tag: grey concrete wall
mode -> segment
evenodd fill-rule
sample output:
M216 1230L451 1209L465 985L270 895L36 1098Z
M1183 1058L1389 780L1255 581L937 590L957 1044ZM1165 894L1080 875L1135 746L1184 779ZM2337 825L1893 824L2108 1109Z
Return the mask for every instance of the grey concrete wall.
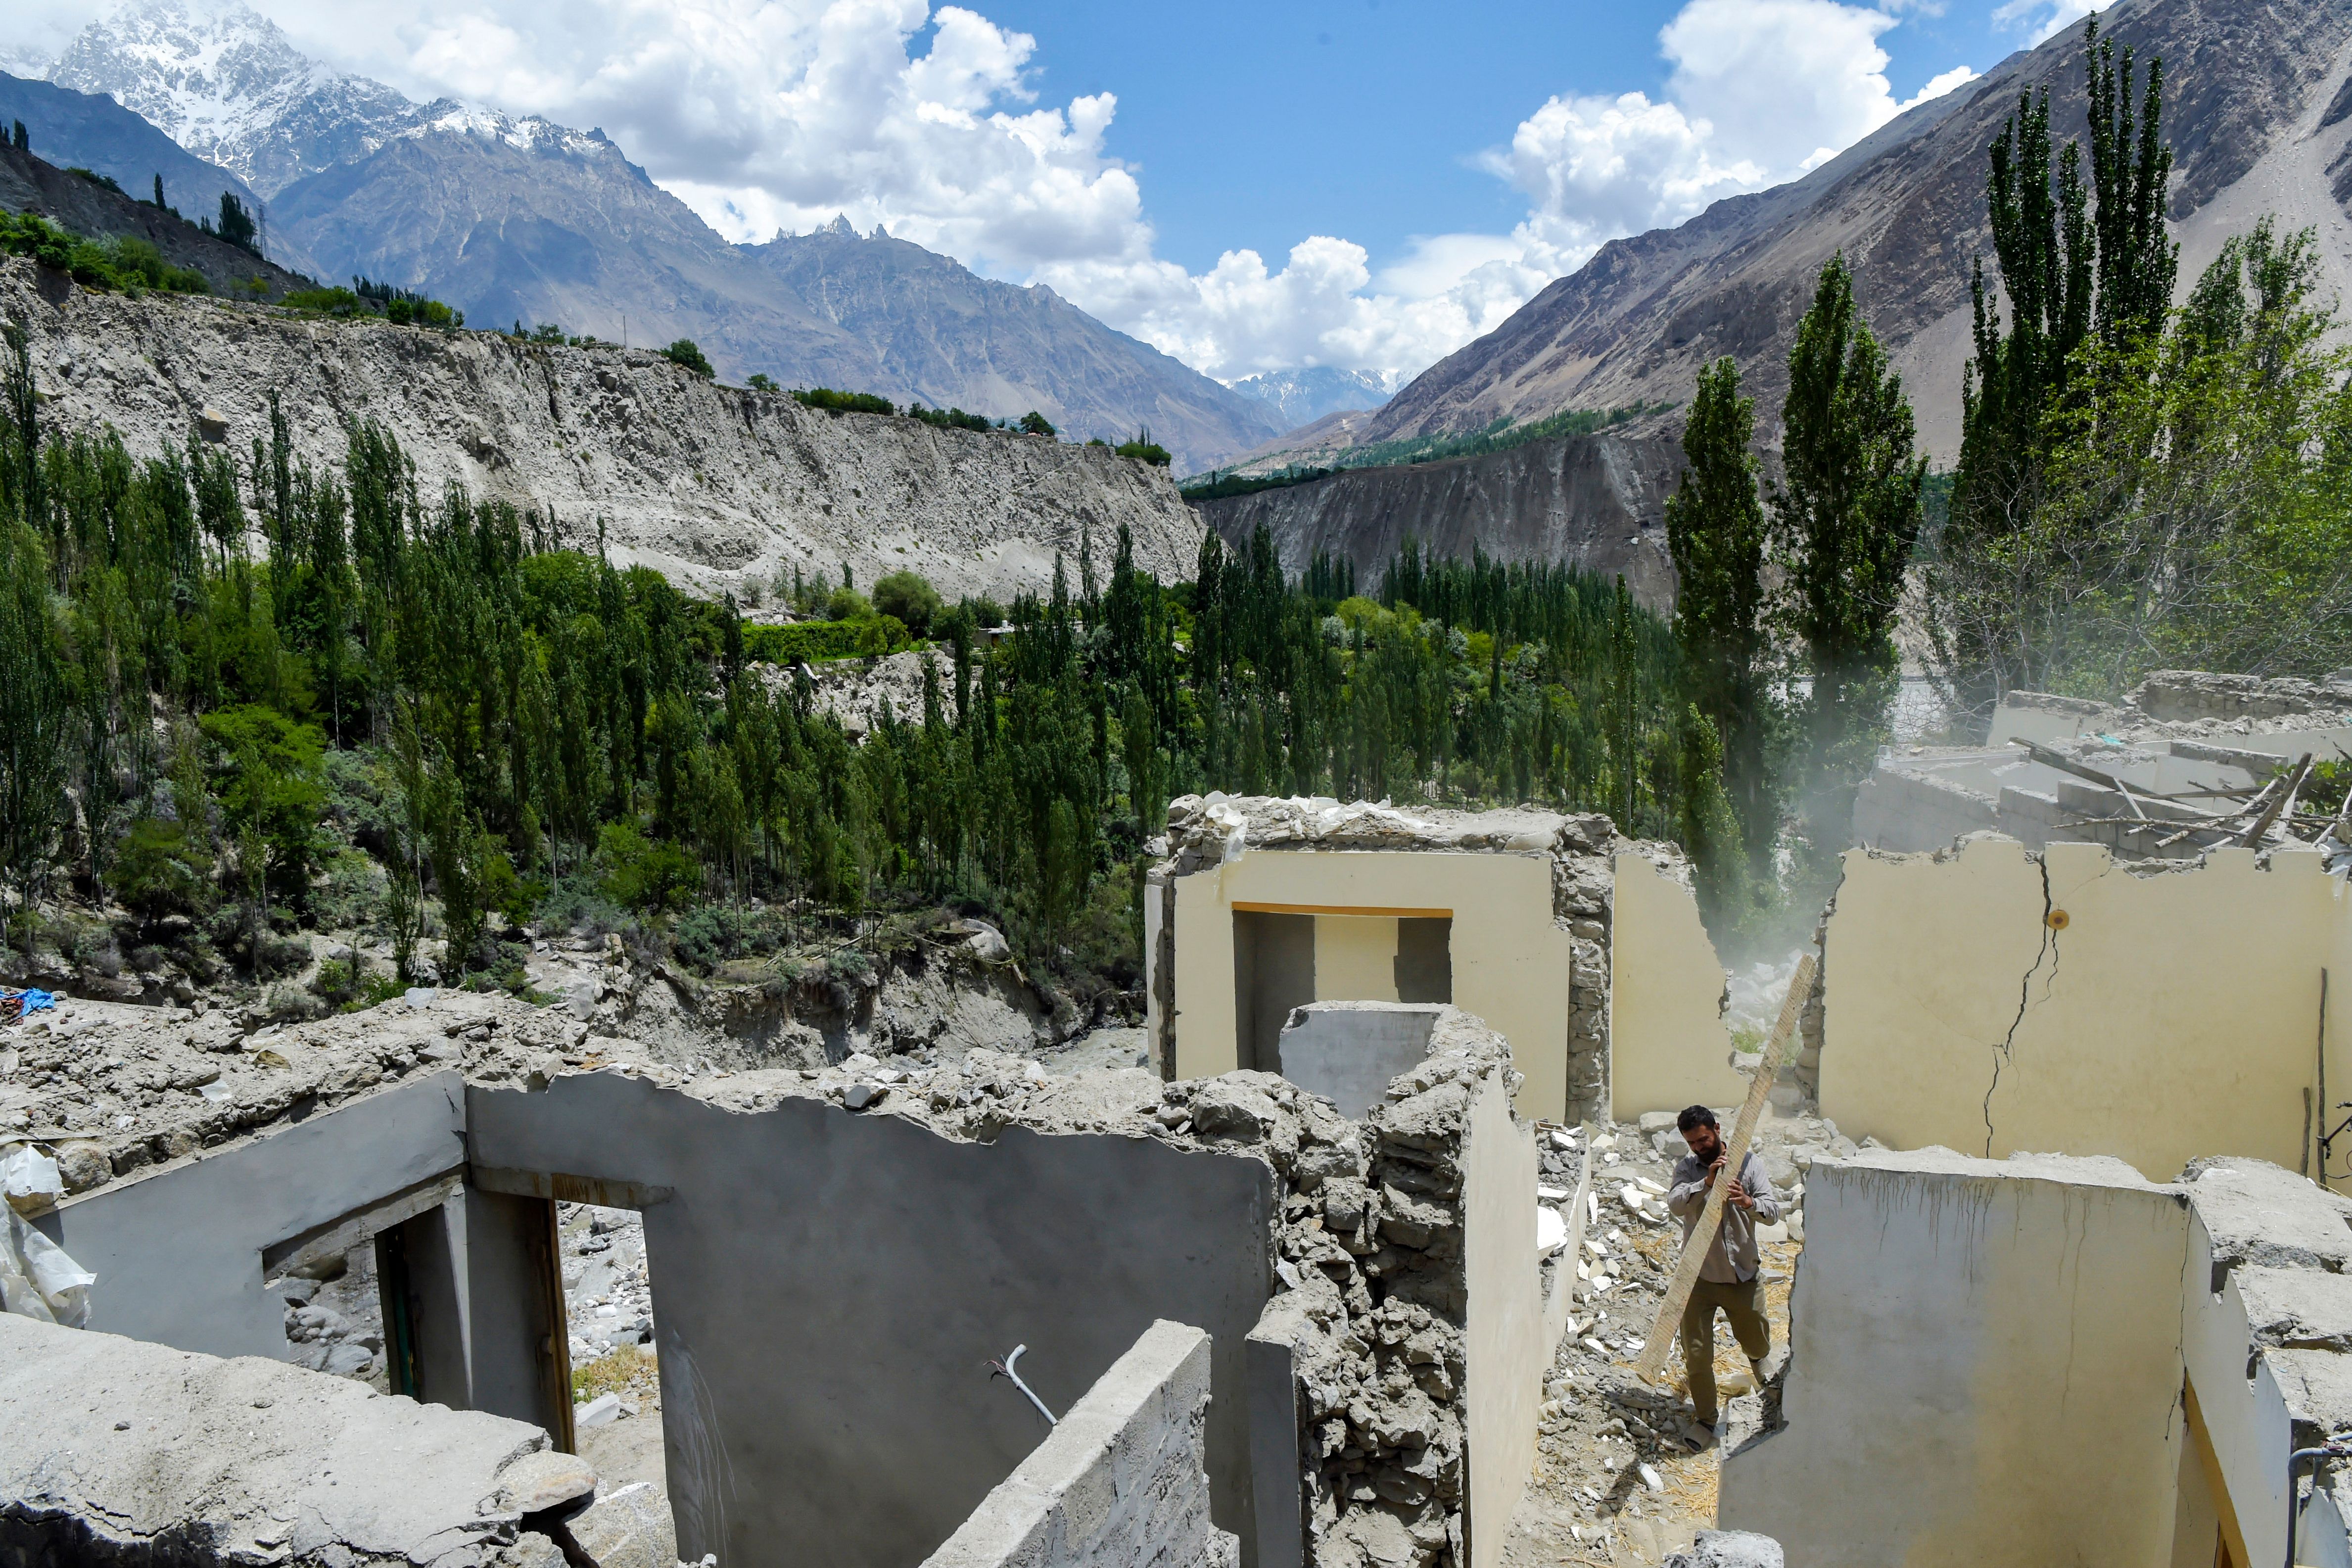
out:
M927 1562L927 1568L1211 1568L1235 1561L1236 1542L1212 1523L1202 1441L1211 1386L1211 1339L1198 1329L1161 1320L1154 1323Z
M907 1121L789 1098L756 1112L730 1110L619 1074L562 1078L543 1090L472 1089L467 1115L476 1159L491 1166L667 1187L669 1195L644 1209L678 1551L689 1562L713 1551L731 1568L793 1561L915 1565L934 1551L1039 1442L1044 1422L986 1363L1025 1342L1021 1373L1056 1411L1075 1404L1157 1318L1198 1323L1215 1338L1207 1447L1214 1519L1221 1527L1252 1541L1244 1343L1269 1294L1272 1173L1255 1159L1184 1152L1149 1140L1007 1130L991 1145L953 1142Z
M277 1563L474 1563L517 1538L521 1513L587 1492L594 1478L577 1459L547 1453L548 1435L524 1423L378 1395L364 1384L255 1358L219 1359L95 1331L70 1330L0 1313L0 1563L170 1563L179 1568Z
M1465 1300L1464 1416L1468 1487L1465 1525L1470 1568L1503 1568L1509 1525L1534 1467L1542 1381L1555 1346L1545 1335L1537 1244L1537 1162L1531 1128L1516 1120L1502 1074L1479 1081L1465 1122L1460 1156Z
M1363 1002L1316 1003L1295 1010L1279 1036L1270 1068L1296 1086L1330 1100L1343 1116L1360 1120L1384 1100L1390 1082L1423 1060L1440 1009L1436 1006Z
M356 1100L258 1139L197 1154L188 1161L71 1199L35 1223L98 1279L91 1289L90 1328L212 1354L284 1357L283 1307L265 1285L262 1253L463 1166L465 1115L463 1079L454 1069Z
M2181 1274L2189 1251L2186 1194L2148 1183L2116 1159L2025 1155L1997 1163L1932 1149L1815 1163L1806 1183L1807 1241L1794 1291L1784 1427L1737 1448L1723 1460L1718 1522L1775 1537L1798 1568L1978 1568L2083 1563L2111 1568L2168 1568L2184 1424Z

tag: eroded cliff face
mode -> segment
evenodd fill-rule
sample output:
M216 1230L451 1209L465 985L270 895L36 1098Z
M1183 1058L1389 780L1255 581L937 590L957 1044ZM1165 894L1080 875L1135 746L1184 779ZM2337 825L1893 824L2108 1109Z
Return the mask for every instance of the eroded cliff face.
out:
M1137 564L1169 580L1190 575L1203 528L1163 469L1049 438L941 429L905 418L812 412L782 395L762 395L703 381L649 351L530 345L487 332L438 333L371 321L326 321L211 300L92 294L23 259L0 259L0 318L26 330L45 423L51 432L110 425L138 456L197 433L243 454L268 429L268 394L277 393L304 458L341 468L350 424L377 419L396 435L428 499L455 479L477 496L551 510L566 541L593 547L600 522L614 559L657 566L688 587L711 593L769 581L780 566L836 580L845 563L861 586L901 566L922 572L947 595L1044 586L1057 550L1075 560L1086 534L1106 564L1120 523L1130 529Z
M1350 469L1315 482L1197 503L1204 521L1231 545L1246 546L1257 526L1268 529L1286 573L1296 575L1320 552L1355 563L1359 584L1369 590L1407 538L1437 555L1466 560L1475 548L1496 561L1570 563L1608 575L1622 574L1637 600L1654 609L1671 608L1675 579L1664 540L1664 505L1684 466L1677 438L1610 432L1531 443L1483 456L1409 466Z

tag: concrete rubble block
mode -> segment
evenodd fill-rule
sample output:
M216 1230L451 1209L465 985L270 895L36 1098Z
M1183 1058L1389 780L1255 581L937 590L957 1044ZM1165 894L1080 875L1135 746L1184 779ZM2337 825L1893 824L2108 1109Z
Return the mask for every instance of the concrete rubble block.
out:
M588 1508L566 1521L574 1544L601 1568L675 1568L677 1559L672 1514L659 1489L650 1482L635 1482L599 1497Z
M2182 1176L2211 1244L2216 1269L2245 1266L2276 1268L2320 1269L2334 1273L2352 1272L2352 1199L2326 1191L2290 1171L2258 1160L2219 1157L2191 1161Z
M1668 1555L1664 1568L1785 1568L1785 1556L1779 1543L1768 1536L1749 1531L1699 1531L1691 1551Z
M1016 1563L1024 1568L1213 1568L1237 1561L1235 1538L1211 1524L1202 1440L1210 1388L1210 1336L1194 1327L1157 1321L1064 1416L1045 1440L927 1561L926 1568L986 1568Z
M585 1494L594 1479L576 1458L553 1452L544 1430L515 1420L379 1394L364 1385L248 1356L225 1360L93 1331L76 1331L0 1316L0 1545L27 1562L137 1561L167 1540L173 1564L439 1564L531 1561L515 1554L525 1512Z

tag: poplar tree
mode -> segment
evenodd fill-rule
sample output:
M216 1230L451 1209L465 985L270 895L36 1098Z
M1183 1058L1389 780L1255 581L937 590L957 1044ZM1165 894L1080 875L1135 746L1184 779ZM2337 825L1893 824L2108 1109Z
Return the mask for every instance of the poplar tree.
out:
M1765 755L1770 708L1762 669L1769 649L1763 576L1768 531L1758 486L1759 462L1753 453L1754 400L1740 395L1738 366L1728 356L1701 371L1682 441L1688 466L1664 510L1668 542L1678 582L1674 626L1687 689L1698 712L1717 731L1726 794L1738 825L1741 849L1759 869L1768 859L1778 815Z
M2017 548L2045 503L2044 481L2058 413L2074 397L2083 349L2093 342L2116 355L2163 330L2177 274L2178 251L2162 226L2172 152L2162 141L2163 62L2151 59L2140 90L2132 51L2099 38L2096 16L2086 25L2084 57L2090 175L2084 182L2081 144L2070 140L2053 161L2049 88L2025 93L1988 151L1987 205L2000 278L1996 298L1979 256L1972 267L1974 353L1964 372L1962 442L1947 525L1922 577L1930 657L1949 706L1964 721L1986 721L2003 691L2045 679L2047 635L2032 552Z
M1846 842L1853 789L1880 743L1900 674L1892 632L1920 519L1927 463L1915 450L1916 423L1901 382L1857 307L1851 272L1841 253L1822 268L1811 307L1799 326L1789 361L1789 389L1783 409L1785 479L1771 494L1773 542L1785 579L1784 617L1811 684L1802 706L1806 749L1801 811L1817 864L1834 857Z

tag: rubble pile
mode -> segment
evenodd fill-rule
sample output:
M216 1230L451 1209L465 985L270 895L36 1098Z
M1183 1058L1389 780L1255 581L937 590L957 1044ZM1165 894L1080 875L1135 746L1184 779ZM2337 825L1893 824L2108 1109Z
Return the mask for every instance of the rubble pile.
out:
M1784 1205L1782 1223L1759 1227L1774 1342L1766 1387L1759 1389L1724 1324L1717 1331L1718 1385L1726 1400L1722 1428L1713 1436L1691 1421L1678 1371L1672 1391L1650 1388L1631 1376L1679 1255L1681 1226L1664 1208L1675 1163L1688 1152L1669 1112L1652 1112L1633 1122L1554 1132L1544 1160L1544 1194L1574 1191L1578 1158L1590 1159L1592 1173L1573 1283L1574 1308L1545 1385L1539 1417L1537 1469L1513 1527L1507 1563L1657 1561L1713 1521L1716 1457L1770 1423L1778 1396L1777 1375L1786 1360L1787 1298L1803 1237L1804 1178L1815 1162L1843 1159L1859 1148L1823 1118L1776 1110L1759 1121L1753 1148ZM1716 1108L1727 1127L1733 1108Z
M1465 1308L1463 1148L1471 1108L1487 1082L1516 1091L1507 1043L1466 1016L1448 1009L1433 1032L1428 1058L1391 1084L1388 1100L1361 1123L1348 1122L1320 1100L1299 1095L1301 1140L1282 1210L1278 1270L1291 1290L1269 1310L1268 1320L1286 1329L1297 1377L1308 1523L1318 1568L1414 1568L1463 1557ZM1276 1089L1250 1088L1257 1074L1236 1074L1198 1084L1192 1101L1196 1125L1249 1121Z
M294 1025L252 1027L226 1012L76 1000L0 1032L0 1140L36 1142L53 1149L68 1194L302 1117L399 1081L454 1067L476 1082L503 1082L586 1062L587 1028L566 1016L498 994L426 990L369 1010Z

